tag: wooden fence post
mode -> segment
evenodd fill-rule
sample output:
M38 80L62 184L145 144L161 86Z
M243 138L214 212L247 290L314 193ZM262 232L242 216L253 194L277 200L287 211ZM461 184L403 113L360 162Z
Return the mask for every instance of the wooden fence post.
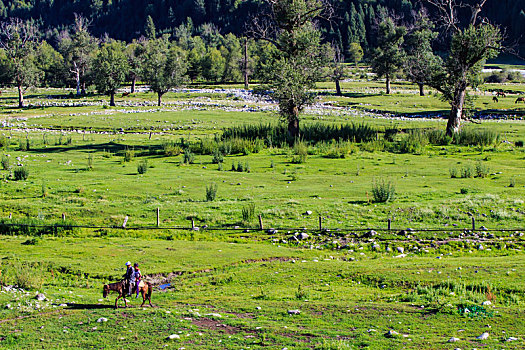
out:
M258 215L259 223L259 227L261 231L263 230L263 226L262 215L260 214Z
M322 231L322 218L323 217L319 216L319 230Z
M472 229L474 232L475 228L475 219L476 218L472 217Z
M157 227L161 226L160 225L160 209L161 208L157 207L157 212L156 210L157 216Z
M391 220L389 217L388 222L388 229L390 232L391 228Z
M192 229L195 229L195 225L193 217L191 220Z
M126 228L126 225L128 221L128 216L125 216L124 221L122 225L122 228Z

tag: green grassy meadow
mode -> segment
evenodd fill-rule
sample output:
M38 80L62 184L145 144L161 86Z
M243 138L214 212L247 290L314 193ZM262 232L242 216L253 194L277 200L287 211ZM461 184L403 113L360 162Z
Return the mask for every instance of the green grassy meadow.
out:
M487 144L432 143L422 134L445 129L447 106L434 92L421 98L412 84L395 83L392 96L381 95L382 82L342 82L343 97L334 96L333 83L318 83L319 102L305 111L300 126L366 124L376 131L375 139L362 142L338 141L289 143L268 141L221 140L224 129L237 126L280 123L275 104L247 96L236 86L203 86L165 95L163 107L155 106L156 96L145 91L117 99L117 107L109 108L107 96L70 97L68 90L42 89L28 92L26 109L15 108L15 90L3 90L0 99L0 228L0 348L108 348L301 349L497 349L523 349L525 345L525 259L524 250L525 180L525 105L513 102L525 93L524 85L485 85L475 101L474 111L495 116L464 122L468 134L497 135ZM139 308L140 302L132 298L130 308L112 309L115 295L102 299L102 285L120 279L126 260L140 262L141 269L154 284L153 307ZM384 203L374 201L374 188L383 181L395 187L394 199ZM24 229L19 223L46 226L61 222L64 214L68 225L89 227L51 231ZM514 92L494 103L491 91L499 90ZM42 302L34 298L40 291L48 298ZM488 339L477 339L484 331L490 334ZM265 229L258 231L260 214ZM224 151L218 164L216 150ZM385 231L390 218L392 231ZM476 230L470 230L474 217Z

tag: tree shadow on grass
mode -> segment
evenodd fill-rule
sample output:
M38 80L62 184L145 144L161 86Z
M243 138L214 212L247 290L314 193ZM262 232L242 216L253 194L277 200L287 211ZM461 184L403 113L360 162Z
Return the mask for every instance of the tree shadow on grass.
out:
M101 304L84 304L68 303L66 308L65 309L75 310L96 309L114 309L114 305L110 304L112 305L106 304L107 305Z

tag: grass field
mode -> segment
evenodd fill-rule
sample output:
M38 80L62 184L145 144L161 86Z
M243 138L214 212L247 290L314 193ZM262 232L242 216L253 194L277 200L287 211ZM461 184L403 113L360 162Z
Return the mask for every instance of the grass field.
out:
M342 82L344 97L334 96L333 84L319 83L319 103L306 110L301 122L303 127L347 124L366 125L375 131L373 139L361 142L338 140L290 144L268 140L220 139L224 129L241 125L279 124L276 105L245 93L240 86L203 86L165 95L165 105L157 108L155 95L144 91L117 100L118 107L108 108L106 96L71 97L68 90L44 89L29 92L25 109L15 108L15 91L4 90L0 99L0 228L0 348L117 348L300 349L422 349L488 348L521 349L525 347L524 301L525 125L523 119L524 105L513 102L525 93L524 85L486 85L475 102L476 113L492 116L466 122L465 134L495 136L485 143L431 142L431 136L444 129L447 106L435 93L420 98L411 84L397 82L392 96L382 96L382 82ZM118 280L126 260L136 261L156 287L152 298L156 308L139 308L140 302L131 300L132 308L112 310L114 298L102 299L102 284ZM385 182L395 188L393 201L375 202L374 191ZM19 226L23 224L48 225L55 223L101 227L57 230ZM491 92L498 90L514 92L494 104ZM36 301L36 293L42 292L48 300ZM477 339L484 331L491 335L486 340ZM260 214L265 230L258 231ZM447 343L451 337L459 337L459 342ZM393 229L385 232L389 218ZM470 230L474 217L477 230ZM167 340L173 333L181 338Z

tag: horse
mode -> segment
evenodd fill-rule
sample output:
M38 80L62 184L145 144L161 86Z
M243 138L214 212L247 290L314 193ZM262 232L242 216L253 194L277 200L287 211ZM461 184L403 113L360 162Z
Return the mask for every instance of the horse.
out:
M493 102L498 103L499 101L497 97L495 95L493 98Z
M124 92L123 94L122 92L122 97L126 97L130 95L132 93L128 92Z
M506 97L506 94L504 92L500 91L499 90L496 94L497 97Z
M125 306L127 309L127 301L125 297L125 292L127 291L126 286L125 280L121 280L123 281L107 284L103 286L103 297L106 298L111 291L117 292L119 294L115 301L115 308L118 308L117 303L120 298L124 298ZM149 282L143 282L143 285L139 286L139 291L143 299L141 307L143 307L147 299L149 302L149 304L152 308L153 306L151 303L151 296L153 288L152 284Z
M524 102L525 104L525 97L520 97L515 101L516 105L518 102Z

